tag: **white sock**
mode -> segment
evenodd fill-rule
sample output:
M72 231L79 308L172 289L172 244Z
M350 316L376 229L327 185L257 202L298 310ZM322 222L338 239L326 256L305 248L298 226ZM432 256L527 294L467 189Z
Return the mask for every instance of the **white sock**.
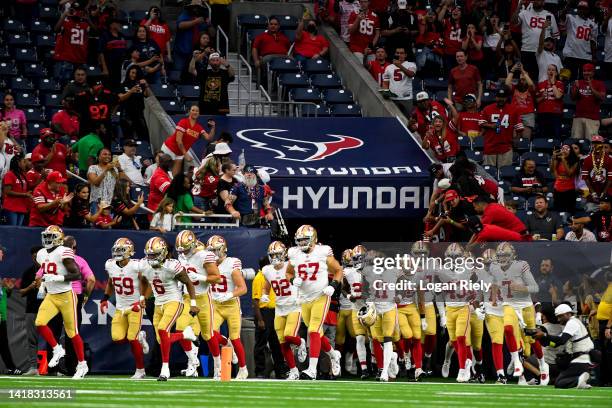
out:
M309 360L309 364L308 371L317 373L316 372L317 370L318 361L318 357L310 357Z
M505 376L505 373L503 369L499 369L501 370L497 370L496 373L496 374L500 375Z
M516 367L521 364L518 351L515 351L510 353L513 361Z
M451 359L454 352L454 348L453 348L451 343L448 342L446 345L445 352L445 356L444 363L446 364L450 364Z
M218 356L213 356L214 367L216 368L220 368L221 366L221 359L220 355Z
M365 344L366 337L362 335L358 335L357 337L356 335L356 350L357 354L362 370L366 368L367 366L367 352Z
M542 359L538 359L540 370L546 363L544 359L544 357L540 358Z
M169 363L162 363L162 371L167 370L169 370Z
M388 341L383 343L383 372L388 372L388 370L393 351L393 345L391 341Z

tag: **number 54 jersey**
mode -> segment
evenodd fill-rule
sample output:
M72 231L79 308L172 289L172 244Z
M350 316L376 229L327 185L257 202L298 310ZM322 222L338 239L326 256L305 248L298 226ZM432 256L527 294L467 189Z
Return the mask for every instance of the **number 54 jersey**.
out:
M116 297L116 308L120 310L130 309L134 303L139 302L140 293L139 284L140 261L136 260L130 260L124 267L120 267L114 259L108 259L105 264L105 269L113 285Z
M288 252L289 263L293 266L295 276L299 276L303 281L302 285L298 289L299 298L305 303L316 299L323 295L323 291L329 284L327 261L328 256L333 256L333 251L329 246L316 244L310 253L306 253L296 247L290 248Z
M178 260L172 259L167 259L160 268L154 268L150 266L146 259L142 259L139 266L141 273L148 281L152 288L154 294L156 306L162 305L166 303L174 301L178 302L182 302L182 291L178 281L174 278L185 268Z

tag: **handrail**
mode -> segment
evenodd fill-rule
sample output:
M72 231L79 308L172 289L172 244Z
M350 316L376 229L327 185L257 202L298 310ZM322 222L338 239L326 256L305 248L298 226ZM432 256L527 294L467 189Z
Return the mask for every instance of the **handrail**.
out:
M203 5L208 9L209 17L209 21L212 22L212 9L208 3L206 2L202 2Z
M239 69L238 76L239 80L238 87L238 106L240 107L241 97L240 99L241 89L239 88L243 87L246 89L248 97L248 102L251 103L251 87L253 76L252 68L246 59L242 55L238 54L238 71ZM247 86L244 86L241 80L241 67L243 63L245 65L249 73Z
M198 213L177 213L173 215L173 227L181 226L190 227L215 228L235 228L239 227L239 220L234 218L228 214L214 214L206 215ZM233 222L221 222L217 223L213 222L205 222L183 221L182 222L181 217L194 217L202 219L203 218L229 218Z
M222 26L218 26L217 29L217 33L216 44L217 52L221 52L219 45L220 45L220 36L224 36L223 37L225 41L225 55L226 59L229 52L229 41L228 37L221 27Z
M266 90L262 85L259 85L260 91L263 92L264 97L266 98L268 102L272 102L272 100L270 96Z
M268 106L270 114L267 116L271 116L273 107L276 107L279 113L286 113L286 116L293 116L297 113L294 108L300 107L300 115L303 111L303 107L309 105L315 108L312 116L318 117L318 105L313 102L280 101L254 101L247 104L245 113L247 117L251 116L257 116L257 107L261 107L261 116L265 116L265 107ZM253 115L250 114L251 110L251 107L254 107L253 111Z

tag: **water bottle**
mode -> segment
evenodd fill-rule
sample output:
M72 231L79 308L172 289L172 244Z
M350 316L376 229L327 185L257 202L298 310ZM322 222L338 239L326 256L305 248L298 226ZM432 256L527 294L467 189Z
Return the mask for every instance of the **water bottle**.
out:
M496 124L496 126L495 130L496 134L500 134L501 130L501 121L498 117Z
M239 156L238 163L240 168L244 168L245 164L246 164L244 148L243 150L242 148L241 153Z

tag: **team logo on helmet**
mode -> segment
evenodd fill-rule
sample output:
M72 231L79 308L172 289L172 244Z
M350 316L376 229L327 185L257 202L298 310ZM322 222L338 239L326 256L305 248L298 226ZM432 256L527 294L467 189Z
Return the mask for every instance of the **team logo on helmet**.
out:
M161 266L167 257L168 253L168 249L166 241L160 237L153 237L146 242L144 251L146 256L147 261L152 267L157 268Z
M175 248L177 252L185 254L189 254L197 245L198 241L193 231L189 230L182 230L177 236L175 242Z
M285 246L282 242L278 241L273 241L268 247L267 253L269 261L273 265L278 265L283 263L287 258L287 250Z
M119 261L131 258L135 254L134 246L133 242L127 238L124 237L117 239L113 245L112 250L112 256L114 260Z
M220 262L226 257L227 253L227 245L225 240L222 236L218 235L212 235L207 241L206 245L208 250L214 253L219 259Z
M352 254L353 266L358 270L362 270L365 265L366 251L367 253L366 248L362 245L356 245L352 250Z
M303 225L298 228L295 234L294 238L296 246L304 252L309 252L314 246L317 242L317 232L312 226L308 225Z
M516 253L515 249L512 245L507 242L501 242L497 247L495 252L495 256L497 261L501 266L505 268L509 267L516 258Z
M41 235L42 243L43 247L49 249L58 246L63 245L64 237L64 232L60 227L55 225L50 225L46 229L42 231Z

